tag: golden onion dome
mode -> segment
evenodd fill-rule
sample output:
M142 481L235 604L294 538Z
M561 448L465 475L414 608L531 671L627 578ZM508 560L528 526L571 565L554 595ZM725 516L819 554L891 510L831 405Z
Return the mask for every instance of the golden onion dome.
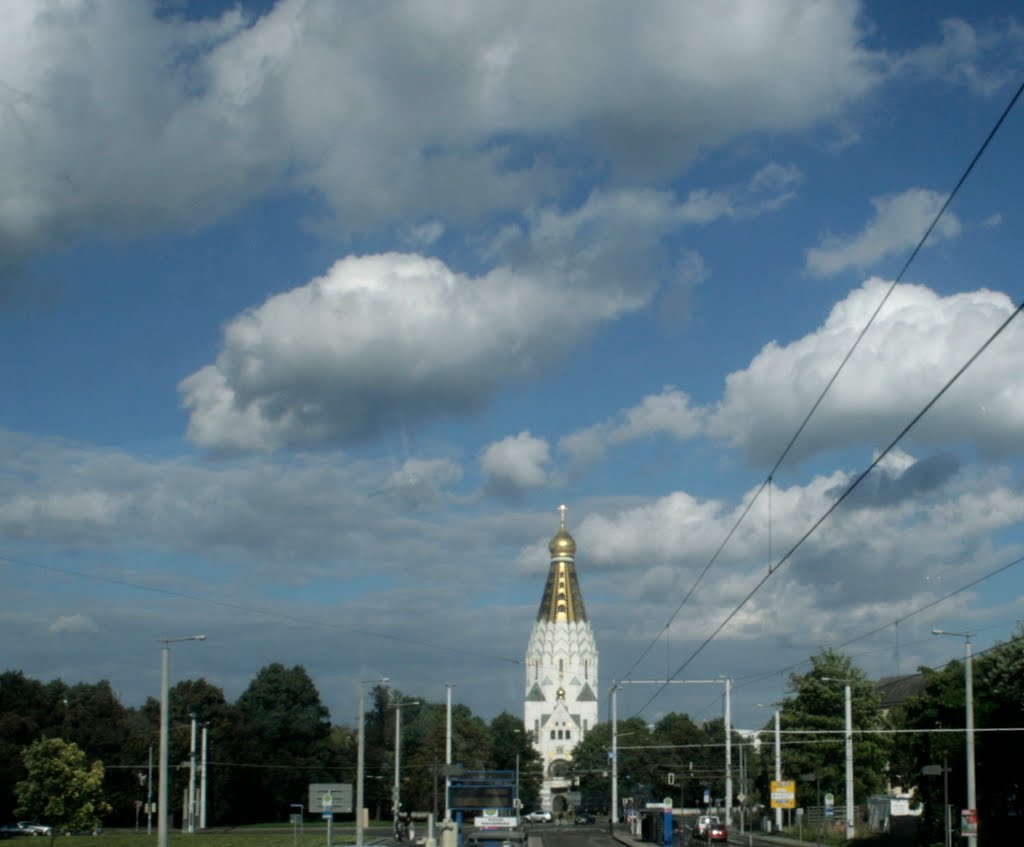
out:
M549 543L549 550L553 558L566 557L574 557L576 550L576 543L565 527L565 519L567 507L563 505L559 507L560 517L560 527L558 531Z
M548 546L550 552L553 557L574 557L576 552L576 542L568 532L562 527L551 540Z

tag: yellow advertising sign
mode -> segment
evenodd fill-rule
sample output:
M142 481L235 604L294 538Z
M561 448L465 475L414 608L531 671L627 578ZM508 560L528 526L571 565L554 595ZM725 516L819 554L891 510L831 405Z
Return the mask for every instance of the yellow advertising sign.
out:
M795 781L791 780L771 780L771 808L779 808L792 809L796 807L795 794Z

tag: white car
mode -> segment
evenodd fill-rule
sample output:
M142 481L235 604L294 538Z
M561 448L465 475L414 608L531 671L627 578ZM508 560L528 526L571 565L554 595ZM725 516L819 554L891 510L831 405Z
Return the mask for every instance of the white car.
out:
M532 823L541 823L550 822L554 819L550 811L540 810L535 810L530 812L525 816L525 820Z
M719 816L709 815L701 815L698 819L697 825L694 828L694 835L696 836L703 837L707 828L711 824L720 824Z
M8 836L14 835L21 836L48 836L52 835L52 827L32 821L23 821L3 827L3 835Z

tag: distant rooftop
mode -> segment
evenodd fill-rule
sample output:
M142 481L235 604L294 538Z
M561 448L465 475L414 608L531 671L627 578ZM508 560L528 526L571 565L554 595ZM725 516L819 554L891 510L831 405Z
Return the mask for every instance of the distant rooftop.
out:
M915 674L885 677L880 678L875 684L875 690L881 698L881 707L887 710L904 703L911 698L923 692L926 684L924 675L920 673Z

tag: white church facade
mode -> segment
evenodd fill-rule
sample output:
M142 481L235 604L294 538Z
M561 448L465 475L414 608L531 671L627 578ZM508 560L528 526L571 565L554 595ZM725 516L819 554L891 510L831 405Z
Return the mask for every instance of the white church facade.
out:
M588 620L575 568L576 543L565 527L565 509L562 505L560 527L549 544L550 563L547 581L525 656L526 672L524 714L525 725L542 760L544 772L540 806L556 815L571 809L571 781L567 774L573 749L598 722L598 651L591 626Z

